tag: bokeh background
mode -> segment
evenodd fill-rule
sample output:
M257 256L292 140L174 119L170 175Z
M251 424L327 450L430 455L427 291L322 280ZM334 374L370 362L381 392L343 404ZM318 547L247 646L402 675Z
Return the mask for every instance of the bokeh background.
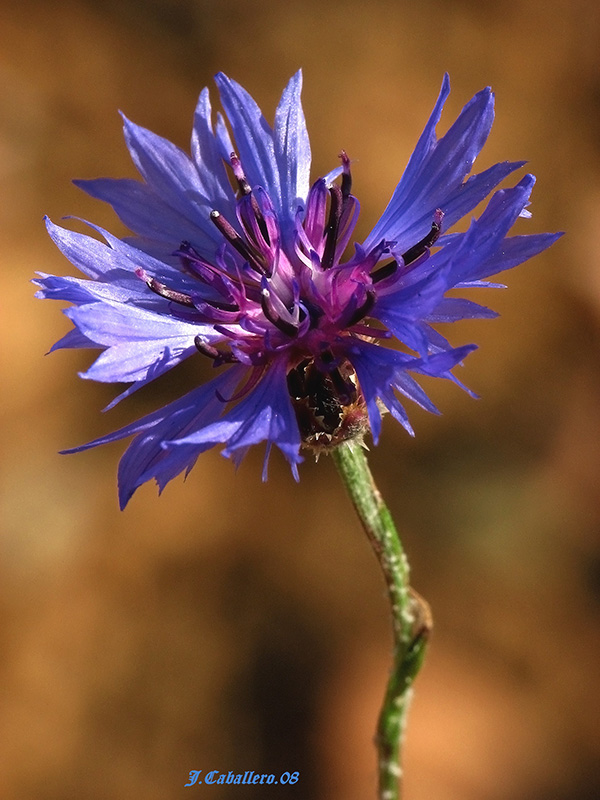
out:
M457 0L389 1L113 0L3 1L0 12L0 376L0 516L0 783L5 800L177 800L188 796L370 800L375 797L374 725L390 662L391 637L384 589L374 560L327 458L304 464L299 486L279 456L272 457L269 483L260 483L261 452L251 453L238 472L217 452L204 454L186 482L175 480L158 499L154 485L141 488L123 514L116 508L116 467L123 443L67 458L56 452L116 428L176 395L193 377L185 369L102 416L99 411L114 396L111 388L77 379L91 359L84 351L43 355L69 327L57 304L36 302L29 280L36 269L67 275L72 269L46 238L41 217L73 214L124 232L112 212L71 186L71 177L135 176L122 140L118 110L187 148L196 96L220 69L245 84L271 118L282 87L299 65L305 71L304 103L313 145L315 177L335 166L340 148L350 152L365 234L385 205L435 101L444 70L451 73L452 89L440 130L444 129L474 92L491 83L497 94L497 122L477 166L524 157L538 178L530 220L519 220L519 232L565 230L568 235L543 255L507 276L508 289L481 298L502 312L500 319L453 326L452 343L479 342L460 375L482 398L476 402L451 385L428 385L444 416L434 418L413 408L414 441L389 419L371 465L403 533L413 568L413 585L432 602L436 628L412 708L405 759L407 800L591 800L600 796L599 753L600 560L598 478L600 463L600 174L600 18L597 6L577 0ZM184 787L190 769L301 773L293 787Z

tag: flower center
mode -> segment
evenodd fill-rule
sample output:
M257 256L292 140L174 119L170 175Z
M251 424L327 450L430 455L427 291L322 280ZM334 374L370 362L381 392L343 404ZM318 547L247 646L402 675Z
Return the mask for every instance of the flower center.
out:
M341 151L341 183L328 186L323 178L316 181L309 191L304 208L299 208L294 223L283 231L269 194L261 186L251 187L236 153L230 155L230 164L237 191L235 220L226 219L217 209L211 212L210 219L224 240L209 261L189 242L182 242L176 252L183 272L197 281L199 291L185 291L169 287L140 269L137 273L151 291L174 304L171 313L209 325L222 339L215 347L200 334L194 339L198 351L213 360L215 366L236 362L255 368L243 394L250 390L274 359L287 359L288 388L304 438L315 446L344 434L365 413L353 369L344 355L348 337L388 338L389 334L364 322L375 305L378 293L395 280L398 269L405 270L426 254L440 235L443 213L437 210L429 233L402 255L376 268L393 243L383 241L368 251L356 244L354 256L342 261L359 216L359 203L351 193L352 179L348 155Z

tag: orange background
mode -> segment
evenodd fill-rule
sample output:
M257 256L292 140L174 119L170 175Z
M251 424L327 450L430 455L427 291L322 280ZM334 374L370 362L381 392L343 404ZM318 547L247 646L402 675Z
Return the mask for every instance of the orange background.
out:
M118 111L187 148L196 96L220 69L246 85L271 120L282 87L300 65L305 71L304 103L313 147L315 177L335 166L341 147L350 153L365 235L387 202L437 96L444 70L450 71L453 89L441 124L445 128L475 91L490 83L497 94L497 122L477 167L524 158L538 178L530 220L519 221L518 232L568 231L550 251L505 277L510 289L478 296L503 313L499 320L456 325L448 333L453 344L479 343L459 376L482 397L476 402L451 385L426 384L444 414L438 418L410 408L417 435L413 441L389 418L370 463L404 536L416 589L432 603L436 628L410 717L405 760L407 800L589 800L600 796L599 748L600 565L598 479L600 456L599 71L599 10L592 4L562 0L317 2L113 0L50 2L4 2L0 15L1 447L0 478L0 780L6 800L70 800L293 797L308 800L372 800L375 796L375 756L371 739L392 653L388 614L379 571L328 459L303 464L299 486L278 454L272 458L269 483L260 483L261 452L257 447L238 471L215 451L203 456L185 484L176 479L159 499L153 485L140 489L124 513L117 511L116 470L123 443L67 458L56 451L105 433L175 397L194 376L197 363L101 416L114 391L75 376L90 363L90 353L68 351L42 356L69 327L57 304L33 300L32 272L74 272L45 235L41 216L78 215L123 232L111 211L71 186L71 178L135 175L123 143ZM184 787L190 769L301 773L295 787Z

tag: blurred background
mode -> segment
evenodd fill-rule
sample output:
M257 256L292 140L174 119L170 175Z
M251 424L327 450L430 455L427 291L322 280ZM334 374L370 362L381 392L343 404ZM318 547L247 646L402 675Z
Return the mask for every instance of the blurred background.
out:
M238 471L216 451L203 455L186 482L175 480L158 499L154 485L141 487L123 514L117 507L116 468L124 443L66 458L56 452L112 430L176 396L193 377L186 369L101 416L115 390L76 377L92 360L84 350L43 355L69 327L57 304L33 300L33 271L74 272L46 236L41 217L82 216L124 234L112 212L71 186L72 177L135 176L123 142L118 110L187 149L196 96L220 69L244 84L271 120L281 90L297 67L304 67L304 105L313 147L313 177L331 170L342 147L353 158L354 189L363 206L360 233L366 234L386 204L436 99L444 71L451 74L452 90L439 131L443 131L474 92L490 83L496 92L497 121L477 167L524 158L538 178L530 220L519 220L517 233L565 230L568 234L548 252L505 276L509 288L477 298L502 312L498 320L456 325L448 334L454 344L479 343L459 376L482 397L476 402L452 385L427 385L444 416L432 417L411 407L414 441L389 419L370 463L404 537L413 570L413 586L432 603L436 627L425 667L418 679L405 753L406 800L589 800L599 797L600 517L600 264L594 238L600 234L600 11L582 0L425 0L421 2L132 0L4 1L0 13L1 448L0 479L0 780L6 800L160 800L190 797L372 800L375 796L374 726L390 664L391 642L387 604L378 568L328 459L303 464L299 486L278 454L272 457L269 483L260 483L261 450L251 453ZM191 769L301 773L295 787L184 787Z

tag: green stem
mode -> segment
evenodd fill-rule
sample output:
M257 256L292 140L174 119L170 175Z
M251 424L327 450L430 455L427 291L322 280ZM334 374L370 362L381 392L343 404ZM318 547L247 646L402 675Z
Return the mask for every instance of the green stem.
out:
M410 588L408 563L392 518L375 484L367 463L364 448L355 441L343 443L331 452L333 458L381 567L386 583L391 606L394 641L394 661L378 723L376 741L378 752L379 800L399 800L401 796L401 753L405 723L412 690L412 683L422 664L431 623L428 605Z

